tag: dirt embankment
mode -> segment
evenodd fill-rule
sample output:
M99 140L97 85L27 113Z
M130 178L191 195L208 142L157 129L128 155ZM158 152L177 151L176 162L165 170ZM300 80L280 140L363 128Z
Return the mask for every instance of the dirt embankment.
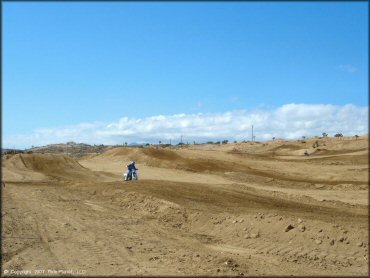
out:
M101 173L99 174L88 169L83 166L76 160L70 157L62 155L44 154L17 154L13 155L8 155L3 158L4 179L5 181L20 180L26 181L55 179L62 180L89 180L99 178L106 178L112 175L105 173Z

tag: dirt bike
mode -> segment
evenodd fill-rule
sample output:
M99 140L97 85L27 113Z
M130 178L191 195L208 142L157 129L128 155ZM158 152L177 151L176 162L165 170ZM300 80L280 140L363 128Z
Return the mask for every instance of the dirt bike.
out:
M123 178L125 181L134 180L138 180L138 169L134 170L132 170L130 175L126 174L128 173L126 172L123 173Z

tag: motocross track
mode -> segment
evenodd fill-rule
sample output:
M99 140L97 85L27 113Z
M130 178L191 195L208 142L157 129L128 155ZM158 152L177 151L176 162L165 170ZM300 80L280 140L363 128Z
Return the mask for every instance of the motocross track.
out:
M12 271L30 270L34 276L34 270L45 270L44 275L52 275L48 270L71 270L73 275L247 275L368 275L368 136L357 138L326 138L318 140L320 146L313 149L312 144L318 139L308 139L304 142L288 141L255 142L220 145L190 145L179 149L161 148L113 148L101 154L85 156L78 161L66 156L46 154L20 154L3 156L2 215L2 270ZM139 172L139 181L122 182L126 163L135 159ZM306 149L310 156L303 156Z

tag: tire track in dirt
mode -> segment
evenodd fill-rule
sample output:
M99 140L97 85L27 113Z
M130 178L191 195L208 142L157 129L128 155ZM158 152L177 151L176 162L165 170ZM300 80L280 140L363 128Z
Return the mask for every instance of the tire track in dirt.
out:
M214 187L203 184L186 183L162 181L146 180L131 185L125 189L127 190L155 196L158 198L179 204L182 206L191 208L195 206L203 209L207 211L249 212L253 211L270 210L280 211L286 213L292 213L296 214L300 213L308 214L310 218L328 220L332 220L333 215L337 220L342 219L348 222L358 220L367 221L367 212L360 214L356 212L336 206L330 206L330 204L314 205L293 200L288 200L276 197L266 195L262 195L257 192L253 192L234 188L229 185Z
M8 187L2 190L2 197L8 201L7 204L2 204L2 210L6 212L1 216L2 226L2 263L5 264L9 263L21 269L23 261L18 257L25 251L41 242L41 237L37 235L37 232L32 222L32 218L29 216L30 212L19 207L13 195L9 190L12 190ZM19 260L15 262L10 262L14 260L12 259ZM7 206L11 203L11 207ZM15 248L12 246L18 246Z
M64 269L64 266L53 251L52 250L49 243L50 242L50 238L47 232L47 230L42 223L35 219L37 227L37 230L40 236L41 240L41 241L46 252L49 253L51 258L53 262L53 265L58 267L60 269Z
M275 261L283 261L304 263L310 265L335 265L338 267L347 267L361 261L363 259L360 255L356 257L352 256L337 255L334 251L326 250L326 251L299 246L288 246L281 244L276 244L276 242L257 241L245 245L241 247L225 244L203 244L207 247L218 251L222 251L239 254L247 255L259 255L264 257L264 258L273 256Z
M79 265L87 270L87 273L93 271L102 274L106 273L103 270L113 273L118 266L123 265L137 270L135 263L130 259L131 255L130 252L124 249L117 249L107 238L107 233L104 227L104 221L100 224L98 219L106 215L106 208L85 199L88 196L81 195L78 202L73 206L79 211L79 215L74 213L75 210L65 210L64 214L60 215L59 211L65 207L65 202L60 202L44 211L48 215L37 215L41 218L53 218L55 223L63 223L68 224L69 230L64 228L60 230L58 238L53 238L40 227L40 234L44 237L43 241L48 243L47 247L57 259L60 264L70 267L75 265ZM59 188L56 190L61 193L68 188ZM108 220L114 216L118 212L113 212L113 215L109 215ZM66 254L71 254L72 258L65 255ZM98 225L90 225L94 223L98 223Z

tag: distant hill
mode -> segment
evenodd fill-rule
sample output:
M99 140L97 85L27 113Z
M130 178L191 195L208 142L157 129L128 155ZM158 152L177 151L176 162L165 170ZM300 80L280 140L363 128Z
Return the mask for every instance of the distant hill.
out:
M134 143L127 144L129 145L127 146L135 147L139 147L145 145L141 143L132 142Z
M87 154L98 154L103 152L112 147L113 146L99 145L91 145L83 143L67 142L68 143L51 144L44 146L39 147L35 147L25 150L25 152L39 153L60 154L68 155L72 157L77 158Z

